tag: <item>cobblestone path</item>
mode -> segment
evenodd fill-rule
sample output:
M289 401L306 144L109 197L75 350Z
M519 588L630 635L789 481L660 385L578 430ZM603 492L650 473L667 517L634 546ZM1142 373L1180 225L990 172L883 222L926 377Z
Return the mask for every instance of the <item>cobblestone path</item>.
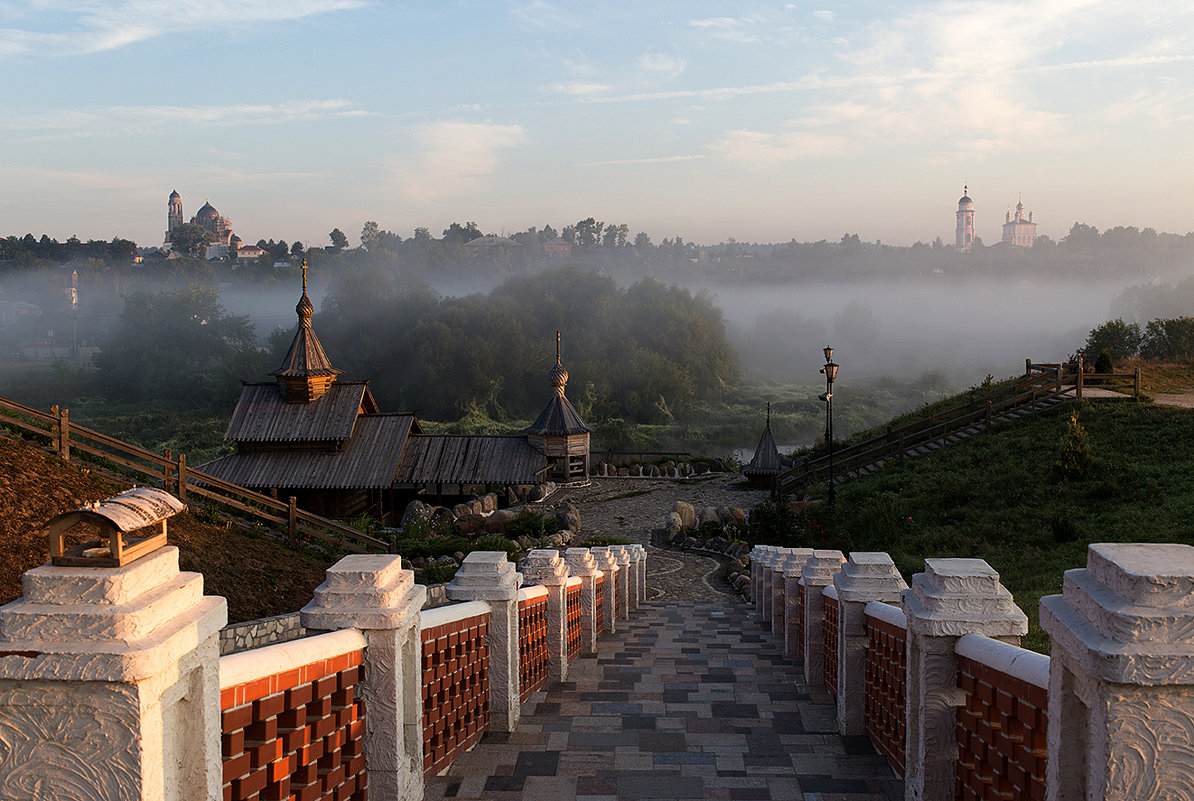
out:
M624 478L594 478L588 487L567 488L551 500L567 500L578 506L583 532L619 535L646 546L648 551L647 599L655 601L680 602L700 602L736 598L733 588L724 580L727 560L667 547L652 541L652 531L662 528L666 516L678 499L689 502L696 508L730 506L749 510L769 496L766 491L740 488L741 476L734 474L719 474L707 477L680 481L661 479Z
M515 733L487 733L477 747L461 756L446 773L427 782L426 801L445 798L544 801L636 801L640 799L758 799L762 801L890 801L903 798L903 787L865 737L841 737L836 733L834 711L824 690L804 685L771 634L753 620L752 609L740 602L700 603L656 603L643 606L613 634L602 635L597 656L580 657L572 663L567 681L547 684L523 705L523 717Z

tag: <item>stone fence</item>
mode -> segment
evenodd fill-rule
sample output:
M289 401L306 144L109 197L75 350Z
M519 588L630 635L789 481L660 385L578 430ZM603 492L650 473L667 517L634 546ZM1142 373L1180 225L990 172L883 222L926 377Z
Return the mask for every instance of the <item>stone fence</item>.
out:
M471 552L444 593L451 603L424 610L426 588L417 586L397 555L349 555L333 566L296 623L308 636L220 656L220 629L227 616L224 599L202 595L202 576L178 571L178 549L167 545L120 568L41 567L24 574L24 597L0 609L0 799L271 799L420 799L426 777L442 771L486 731L513 732L523 702L547 681L565 681L572 659L596 652L598 635L616 630L645 599L646 551L640 546L535 550L518 571L502 552ZM257 622L258 637L295 630L284 618Z
M1144 801L1194 798L1194 547L1185 545L1091 544L1086 568L1066 571L1062 593L1041 600L1041 625L1051 637L1051 657L1018 646L1028 621L985 560L930 559L908 588L887 554L756 546L751 552L751 589L757 615L783 644L785 656L803 667L805 682L824 686L836 703L838 728L843 735L867 735L905 782L905 797L917 801L953 800Z

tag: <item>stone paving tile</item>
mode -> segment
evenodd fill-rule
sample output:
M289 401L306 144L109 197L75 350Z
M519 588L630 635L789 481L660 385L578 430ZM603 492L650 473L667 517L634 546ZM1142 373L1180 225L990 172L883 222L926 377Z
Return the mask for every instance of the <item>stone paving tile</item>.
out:
M426 799L544 799L548 801L633 801L637 799L713 799L729 801L892 801L903 798L903 786L864 737L839 737L828 724L833 714L828 694L800 682L796 669L782 659L781 649L753 620L752 609L738 602L647 604L616 635L601 638L597 657L579 657L570 667L569 682L548 684L527 703L517 732L486 735L475 749L461 757L445 774L427 781Z

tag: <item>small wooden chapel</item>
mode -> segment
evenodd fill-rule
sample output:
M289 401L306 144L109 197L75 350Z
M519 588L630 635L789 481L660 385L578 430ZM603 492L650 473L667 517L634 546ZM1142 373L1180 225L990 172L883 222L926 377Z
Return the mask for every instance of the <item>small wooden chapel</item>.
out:
M325 516L346 518L368 513L392 525L412 498L445 502L504 487L588 480L590 432L564 394L568 373L562 364L558 331L556 364L549 376L554 392L533 425L518 435L436 435L424 433L414 413L382 413L370 392L368 380L346 381L329 360L312 326L313 306L307 294L306 263L304 259L302 295L296 307L299 327L280 368L272 373L273 382L245 383L224 437L237 449L198 468L223 480L282 498L295 496L300 507Z

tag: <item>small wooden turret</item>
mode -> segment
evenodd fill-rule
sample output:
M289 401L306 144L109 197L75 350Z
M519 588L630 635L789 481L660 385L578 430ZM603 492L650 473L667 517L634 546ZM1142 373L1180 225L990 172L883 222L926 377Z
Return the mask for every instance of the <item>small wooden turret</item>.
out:
M307 294L307 263L305 258L302 263L302 295L296 307L299 323L299 328L281 367L272 373L276 378L280 392L287 403L309 403L317 400L328 392L336 378L342 371L332 366L311 324L314 308Z
M564 393L569 375L562 364L560 331L556 332L557 357L556 362L548 377L555 393L532 425L525 430L530 444L545 455L549 468L546 476L548 480L564 483L587 480L589 470L591 429L585 424Z

